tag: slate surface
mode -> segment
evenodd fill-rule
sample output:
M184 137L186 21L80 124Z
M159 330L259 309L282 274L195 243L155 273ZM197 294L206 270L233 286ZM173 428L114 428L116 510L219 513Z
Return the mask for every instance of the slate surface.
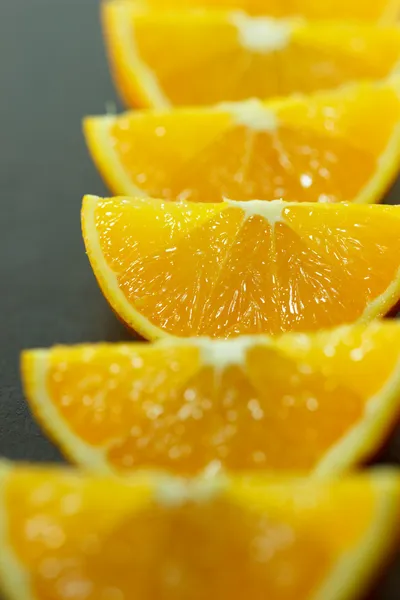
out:
M43 435L30 416L21 392L18 368L19 353L23 348L89 341L130 339L102 298L85 256L80 230L80 206L83 193L105 194L106 190L88 157L81 133L80 119L85 114L104 113L106 102L117 100L109 75L102 42L98 14L98 0L3 0L0 4L0 342L0 455L17 460L62 461L59 452ZM374 596L373 600L400 600L400 561L387 572ZM396 464L400 462L400 433L392 437L380 460ZM395 202L400 190L398 182L388 196L388 201Z

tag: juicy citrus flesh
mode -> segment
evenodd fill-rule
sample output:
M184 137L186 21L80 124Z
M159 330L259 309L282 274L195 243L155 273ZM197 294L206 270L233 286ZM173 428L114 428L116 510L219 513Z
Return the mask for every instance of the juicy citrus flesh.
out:
M302 92L331 89L355 80L385 78L396 70L400 59L400 29L394 25L385 27L356 23L311 23L286 20L275 20L270 17L252 17L243 13L219 11L139 12L131 1L122 1L103 4L103 18L111 62L121 94L129 106L207 105L223 101L239 101L254 97L263 99Z
M89 148L97 166L115 194L144 195L172 200L219 202L223 197L244 200L282 198L287 201L352 202L362 203L379 201L388 185L396 175L399 163L400 145L400 119L399 80L395 78L382 84L367 83L350 86L336 92L293 98L267 103L253 101L207 108L128 112L119 116L91 117L85 120L85 133Z
M150 345L141 343L89 345L28 351L22 356L22 374L26 393L35 414L70 457L81 466L103 472L151 468L188 476L204 472L266 470L277 473L300 471L326 475L342 470L368 456L382 445L390 426L397 421L400 411L400 324L394 322L346 327L314 335L288 334L275 340L260 336L223 342L204 339L176 340Z
M360 596L386 557L398 530L399 477L393 472L383 472L319 484L308 481L277 482L267 478L184 482L171 479L162 480L143 474L131 480L83 476L60 469L19 467L2 469L1 502L0 570L3 586L9 598L21 600L36 598L90 600L124 598L168 600L187 597L203 600L211 597L229 600L246 597L255 600L270 597L276 600L349 600Z
M155 338L170 335L185 337L201 336L224 337L261 333L276 334L291 331L310 331L383 315L399 299L400 223L400 208L396 206L326 205L322 204L249 202L245 203L227 202L214 204L161 202L157 200L120 198L104 199L88 196L83 202L82 221L87 252L96 276L108 301L123 321L146 337Z
M355 0L351 2L344 0L331 0L323 2L316 0L294 0L282 2L281 0L160 0L133 0L137 6L159 10L166 9L175 9L202 8L213 9L217 8L242 10L250 14L259 15L267 15L279 18L288 17L304 17L308 19L339 19L372 22L394 20L399 13L399 0L381 0L377 2L367 2L363 0Z

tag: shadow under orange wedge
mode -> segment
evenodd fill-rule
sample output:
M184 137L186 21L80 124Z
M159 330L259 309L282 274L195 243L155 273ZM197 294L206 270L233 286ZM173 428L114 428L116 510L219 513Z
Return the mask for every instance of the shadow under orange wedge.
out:
M170 335L183 337L198 336L224 337L260 333L276 334L288 331L308 331L383 316L400 298L400 207L377 205L315 204L253 201L243 203L231 201L214 204L162 202L158 200L124 198L102 199L87 195L82 206L82 225L87 252L95 274L106 297L117 315L131 328L152 339Z
M338 91L263 103L255 101L205 108L178 109L170 111L136 111L117 116L90 117L85 120L84 129L89 148L95 162L114 194L142 196L147 195L160 198L209 202L218 202L223 197L242 200L283 198L288 201L352 202L367 203L379 201L398 171L400 159L400 78L394 78L386 82L351 85Z
M40 422L72 460L85 468L103 473L122 472L150 468L185 476L223 471L303 472L323 476L341 471L375 454L400 416L400 322L376 322L367 326L351 326L313 335L290 334L274 339L262 336L243 337L227 341L214 341L204 338L189 339L184 341L171 339L151 345L142 343L90 345L27 351L22 355L22 373L25 391L31 407Z
M241 10L253 15L267 15L275 17L303 17L307 19L345 19L359 21L373 22L382 21L386 22L395 21L400 12L400 0L379 0L375 1L357 0L326 0L322 2L318 0L194 0L131 0L137 6L159 10L166 9L213 8Z
M142 473L130 479L85 476L65 469L15 467L4 463L0 468L0 583L8 600L129 600L165 600L180 599L259 600L267 598L278 600L360 600L387 559L398 540L399 529L400 483L396 471L377 471L326 482L307 480L276 480L266 477L231 478L185 481Z
M252 17L242 12L212 11L138 11L137 6L129 0L116 0L103 4L103 19L106 39L112 68L118 89L128 106L144 106L162 108L175 105L207 105L223 101L239 101L255 97L263 99L295 93L332 89L351 81L384 78L397 71L400 61L400 28L395 25L385 27L359 23L311 22L300 20L277 20L270 17Z

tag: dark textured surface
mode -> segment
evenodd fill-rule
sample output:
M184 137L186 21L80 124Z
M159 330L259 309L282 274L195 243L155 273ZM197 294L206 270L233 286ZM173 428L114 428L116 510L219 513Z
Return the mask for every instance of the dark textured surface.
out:
M84 341L117 340L129 337L103 300L86 260L80 232L80 206L83 193L102 194L106 191L88 157L81 133L80 120L84 114L105 112L105 103L116 100L103 50L99 24L97 0L0 0L0 279L1 283L0 298L0 455L19 460L52 461L61 459L58 452L32 420L22 396L18 368L19 353L23 348ZM400 571L398 563L383 580L373 600L400 600ZM394 435L379 460L396 464L400 461L400 435ZM400 187L398 183L387 197L393 203Z
M86 192L102 194L106 191L88 157L81 133L81 118L84 114L104 112L106 102L115 99L103 50L96 0L14 0L0 3L0 113L1 125L0 152L1 226L0 245L0 292L1 337L0 453L14 459L56 460L60 456L32 421L22 397L18 369L18 354L23 347L47 346L56 342L75 343L80 341L117 340L126 334L105 303L89 268L81 238L79 214L82 196Z

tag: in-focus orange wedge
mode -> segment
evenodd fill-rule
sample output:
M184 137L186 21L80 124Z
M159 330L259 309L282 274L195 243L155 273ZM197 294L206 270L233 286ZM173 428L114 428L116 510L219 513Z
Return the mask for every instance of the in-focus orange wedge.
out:
M0 580L7 600L188 600L241 600L245 597L251 600L360 600L397 542L399 531L400 481L396 471L377 471L327 482L307 480L274 480L267 477L231 478L185 481L142 473L131 479L85 476L63 469L16 467L5 465L0 470Z
M175 105L196 105L227 101L239 101L254 97L263 99L295 93L331 89L355 80L383 78L396 71L400 61L400 28L394 25L385 27L356 23L336 23L328 22L308 23L303 21L277 20L270 17L253 17L241 12L209 11L138 11L136 5L129 0L114 0L103 5L103 19L107 44L112 68L118 88L128 106L143 106L163 108Z
M225 337L258 333L276 334L288 331L308 331L361 320L366 321L385 314L400 298L400 207L376 205L317 204L251 201L243 203L230 201L213 204L163 202L159 200L123 198L103 199L88 195L83 201L82 220L86 249L95 274L106 297L114 310L125 323L148 338L157 338L169 335Z
M241 10L253 15L267 15L275 17L304 17L308 19L345 19L370 22L383 21L394 21L399 15L399 8L400 4L398 0L323 0L267 0L133 0L137 6L159 10L204 8L211 9L219 8Z
M368 457L381 447L390 429L400 416L400 322L375 323L367 326L351 326L313 335L290 334L274 339L262 336L244 337L226 341L212 341L203 337L184 341L171 339L151 345L142 343L90 345L27 351L22 356L22 373L25 392L39 421L69 457L85 468L105 473L151 468L188 476L204 472L266 470L277 473L298 471L322 475L338 472Z
M283 198L288 201L350 202L367 203L379 201L398 171L400 151L400 79L395 78L384 83L351 85L339 91L264 103L256 101L221 105L211 108L178 109L170 111L136 111L117 116L90 117L85 120L85 134L89 148L95 162L114 194L131 195L210 202L220 201L222 196L238 200Z

